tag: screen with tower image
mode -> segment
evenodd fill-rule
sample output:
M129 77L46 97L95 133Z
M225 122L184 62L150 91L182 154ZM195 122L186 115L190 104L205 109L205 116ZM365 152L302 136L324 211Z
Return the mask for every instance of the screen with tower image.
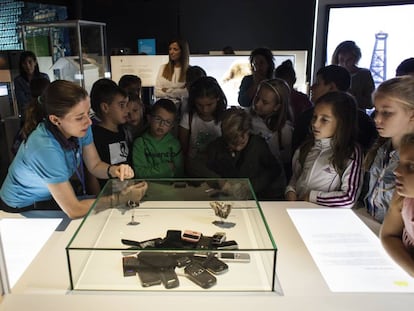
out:
M402 60L410 57L414 57L414 43L412 31L414 28L414 4L410 3L404 4L389 4L391 3L350 6L351 5L332 5L328 7L328 17L326 49L326 64L330 64L332 55L337 45L341 42L347 40L352 40L360 47L362 56L359 62L359 67L370 68L377 85L384 80L394 77L396 68Z

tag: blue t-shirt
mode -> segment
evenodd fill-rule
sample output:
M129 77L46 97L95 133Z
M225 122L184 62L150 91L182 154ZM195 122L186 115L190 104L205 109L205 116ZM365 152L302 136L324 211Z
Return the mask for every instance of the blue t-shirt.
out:
M61 183L69 180L79 166L82 154L82 147L87 145L93 142L93 136L90 126L85 136L79 139L79 148L76 150L64 150L52 134L46 128L42 121L38 126L30 135L26 143L22 144L9 168L8 174L4 182L0 191L0 195L2 199L8 206L17 208L28 206L35 202L52 199L47 185Z

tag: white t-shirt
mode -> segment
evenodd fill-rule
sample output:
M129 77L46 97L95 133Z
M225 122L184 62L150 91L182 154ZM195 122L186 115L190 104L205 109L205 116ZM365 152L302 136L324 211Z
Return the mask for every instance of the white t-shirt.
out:
M190 158L194 158L198 153L203 153L206 149L208 144L217 138L221 136L221 123L216 123L214 120L210 121L204 121L199 117L197 113L193 113L191 125L191 134L189 142L189 152L188 154ZM180 126L188 130L190 129L189 122L189 112L183 114L183 116L180 122Z

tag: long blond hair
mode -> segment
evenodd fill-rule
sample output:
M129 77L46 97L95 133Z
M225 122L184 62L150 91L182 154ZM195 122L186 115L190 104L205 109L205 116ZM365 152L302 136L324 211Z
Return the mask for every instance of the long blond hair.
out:
M387 80L380 84L378 88L374 92L372 96L374 102L379 99L390 99L390 101L401 104L403 108L407 110L407 111L414 110L414 77L410 75L396 77L388 80ZM377 152L379 148L392 138L379 137L376 142L367 154L364 165L365 169L369 169L371 165L375 158Z

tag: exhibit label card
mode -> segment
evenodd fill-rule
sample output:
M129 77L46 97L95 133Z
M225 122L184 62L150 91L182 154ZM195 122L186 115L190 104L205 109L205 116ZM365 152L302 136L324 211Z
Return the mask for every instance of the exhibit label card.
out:
M414 292L414 280L391 259L383 248L378 237L366 226L352 210L346 209L324 209L288 209L287 211L294 224L331 291L336 292Z

